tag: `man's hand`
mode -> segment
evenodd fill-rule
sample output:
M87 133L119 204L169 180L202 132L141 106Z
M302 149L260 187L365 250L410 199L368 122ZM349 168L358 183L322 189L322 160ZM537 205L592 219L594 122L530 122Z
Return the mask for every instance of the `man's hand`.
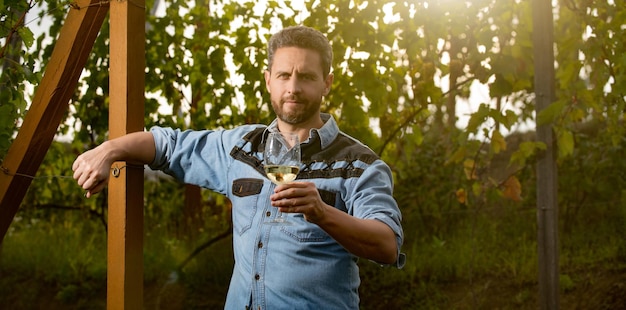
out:
M288 213L302 213L308 222L315 223L324 217L328 206L322 199L314 184L310 182L293 182L277 186L270 198L272 202L272 206L279 208L281 212Z
M72 170L74 171L73 178L77 180L79 186L87 191L85 195L88 198L101 191L107 184L110 174L111 165L117 161L128 161L140 165L151 163L155 157L155 143L153 135L149 132L134 132L103 143L97 147L80 155L75 161L72 166Z
M291 182L291 183L280 185L276 187L274 194L270 196L272 206L280 208L280 211L286 213L302 213L307 221L315 223L324 217L328 205L325 204L321 198L315 184L310 182Z
M107 184L110 173L110 169L113 162L107 157L106 143L84 153L77 157L72 166L72 170L74 171L73 177L82 188L86 190L85 197L89 198L93 195L101 191Z

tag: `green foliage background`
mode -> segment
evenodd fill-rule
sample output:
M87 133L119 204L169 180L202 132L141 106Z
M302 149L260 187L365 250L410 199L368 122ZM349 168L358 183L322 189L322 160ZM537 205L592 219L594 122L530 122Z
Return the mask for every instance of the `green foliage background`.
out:
M535 308L537 272L536 235L536 158L547 146L534 140L533 124L551 124L558 149L561 287L565 302L596 283L588 269L623 275L626 252L626 174L625 153L626 75L625 41L621 39L626 21L625 1L560 1L555 9L556 102L537 116L534 110L534 69L530 1L461 0L409 1L313 1L294 11L288 1L269 1L265 7L253 1L166 1L158 15L150 14L154 3L149 0L147 6L145 127L156 125L186 128L229 128L246 123L268 123L273 117L261 75L266 65L265 46L270 33L284 26L300 24L312 26L327 34L333 45L335 83L323 109L338 119L341 129L363 141L382 156L394 170L397 199L403 211L408 262L403 270L384 269L362 261L362 308L367 309L400 308ZM3 243L0 258L0 291L8 292L7 287L19 287L16 293L0 293L0 300L24 308L36 308L41 301L52 307L102 308L106 274L106 194L86 200L71 177L71 163L78 154L103 142L108 136L108 22L104 23L59 133L73 136L70 143L53 143ZM229 204L223 197L202 190L200 207L188 209L189 189L165 177L147 172L145 195L145 258L146 307L194 308L203 305L219 308L225 294L232 264L228 238L222 234L229 230ZM68 1L0 0L3 68L0 83L0 159L4 157L31 99L25 85L38 84L67 12L72 9ZM477 102L466 125L457 126L457 110L473 93L472 83L486 84L490 102ZM43 35L36 38L19 17L41 5L40 16L53 20ZM612 290L604 288L597 297L606 301ZM9 37L22 39L21 44L11 45ZM577 307L595 299L577 300ZM159 109L165 104L173 113Z

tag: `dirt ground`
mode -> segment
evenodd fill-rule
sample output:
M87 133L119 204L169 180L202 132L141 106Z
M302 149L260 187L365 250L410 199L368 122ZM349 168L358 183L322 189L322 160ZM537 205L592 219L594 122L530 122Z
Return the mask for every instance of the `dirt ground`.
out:
M418 306L402 306L406 309L539 309L537 284L520 285L512 279L478 279L472 283L465 281L441 286L439 294L444 296L445 304L432 306L426 308ZM581 270L572 275L572 283L566 288L561 287L560 300L560 309L573 310L615 310L626 309L626 268L615 270L604 270L597 268L593 270ZM67 292L81 295L80 302L64 302L60 300L58 290L37 288L35 287L42 284L32 280L21 279L25 282L14 286L18 289L11 292L3 291L0 295L0 309L45 309L49 310L62 309L106 309L106 289L99 289L86 295L80 292ZM179 281L175 283L149 283L144 289L144 309L167 310L208 309L223 309L226 287L203 287L199 292ZM393 309L399 305L376 304L370 296L368 304L361 309ZM30 302L23 300L30 298ZM31 288L25 291L24 287Z
M428 309L538 309L538 289L536 284L530 284L521 286L511 279L480 279L472 284L465 282L450 284L442 287L442 293L447 301L446 304L425 308ZM626 309L626 269L618 270L597 270L582 270L573 275L572 285L567 288L561 288L560 299L560 309L573 310L615 310ZM204 288L201 294L189 292L180 284L173 284L166 287L147 287L145 293L145 309L166 309L170 310L189 309L222 309L224 296L223 288ZM394 309L401 305L375 304L370 301L367 305L363 305L361 309L382 309L387 310ZM414 307L403 305L402 309L423 309L418 306Z
M560 309L571 310L615 310L626 309L626 270L584 270L576 273L570 286L561 285L560 289L559 302ZM445 290L450 302L450 309L540 309L538 287L536 283L521 286L502 279L484 279L472 285L462 284L449 285Z

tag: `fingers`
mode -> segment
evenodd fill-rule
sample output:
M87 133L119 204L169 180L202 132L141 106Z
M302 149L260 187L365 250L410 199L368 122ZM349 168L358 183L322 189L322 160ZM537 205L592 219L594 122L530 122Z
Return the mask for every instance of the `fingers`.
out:
M318 196L316 187L313 183L301 182L294 182L287 184L278 186L275 191L275 193L270 196L271 204L275 207L281 208L281 211L289 213L296 212L304 212L307 208L315 205L315 200Z
M73 177L77 182L77 183L82 189L86 190L85 197L89 198L93 195L101 191L106 185L108 180L110 168L103 165L99 166L98 164L94 165L90 164L90 152L88 151L77 158L72 165L73 172Z
M84 183L82 187L87 190L93 191L99 187L102 187L103 184L105 184L106 180L107 179L101 180L96 177L93 178L89 179Z
M274 190L274 194L282 193L286 195L295 195L299 193L301 195L306 195L306 192L310 191L315 192L317 191L315 184L311 182L304 182L300 181L298 182L292 182L280 185L277 186Z
M85 197L88 198L102 191L107 184L107 180L103 180L103 181L98 182L95 186L89 189L85 192Z
M107 178L100 180L96 178L88 178L87 180L81 183L80 181L78 182L81 187L86 190L85 197L89 198L95 194L101 191L107 184L108 179Z
M88 165L81 162L78 160L74 162L73 167L74 170L73 177L77 182L79 186L80 186L84 189L89 189L93 187L99 183L97 172L89 169Z
M302 186L303 183L298 184L294 183L289 183L283 185L277 186L270 198L272 200L277 200L288 199L298 197L302 197L307 195L308 191L306 186Z

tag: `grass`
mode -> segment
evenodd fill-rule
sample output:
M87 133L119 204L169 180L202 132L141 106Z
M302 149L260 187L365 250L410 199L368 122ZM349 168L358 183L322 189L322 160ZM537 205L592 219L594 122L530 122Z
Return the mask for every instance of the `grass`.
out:
M66 219L60 225L39 220L33 220L28 224L8 234L3 243L3 251L0 261L3 267L15 270L31 271L45 279L49 278L64 281L81 281L88 278L104 279L106 267L106 235L92 228L89 222L81 222L77 219Z
M365 309L405 308L428 309L489 309L493 308L510 309L536 309L538 268L535 213L529 211L497 213L475 213L456 223L456 229L433 236L406 236L413 242L404 246L408 256L407 266L401 271L376 270L366 264L363 269L365 274L363 291L367 301ZM579 294L597 274L618 270L617 276L625 278L623 257L620 253L626 244L626 238L617 233L622 225L618 219L598 222L585 222L569 233L560 235L560 287L562 294ZM381 299L381 292L393 291L394 298L382 294L384 300L374 306L368 295L373 299ZM408 286L411 293L402 294ZM408 233L413 233L409 227Z
M404 247L408 260L404 269L384 268L365 260L360 261L363 282L361 287L362 309L415 308L419 309L522 308L529 304L536 308L537 282L536 228L534 211L519 212L470 213L464 218L455 220L454 227L439 231L436 235L419 232L415 226L404 224L408 242ZM45 219L32 216L30 220L17 220L4 240L0 257L0 303L16 305L16 309L36 309L45 301L48 309L62 309L71 305L73 309L104 309L106 293L106 234L98 222L85 220L80 213L46 214ZM180 309L193 308L203 304L205 308L222 308L233 264L230 238L223 239L195 257L179 272L175 269L197 246L217 232L208 231L199 237L189 238L174 235L164 226L147 228L144 246L144 275L146 308L155 308L180 303ZM611 214L603 213L600 221L579 221L576 229L560 235L560 278L562 293L567 294L588 287L593 281L590 271L624 270L624 251L626 239L619 232L623 221L611 219Z

